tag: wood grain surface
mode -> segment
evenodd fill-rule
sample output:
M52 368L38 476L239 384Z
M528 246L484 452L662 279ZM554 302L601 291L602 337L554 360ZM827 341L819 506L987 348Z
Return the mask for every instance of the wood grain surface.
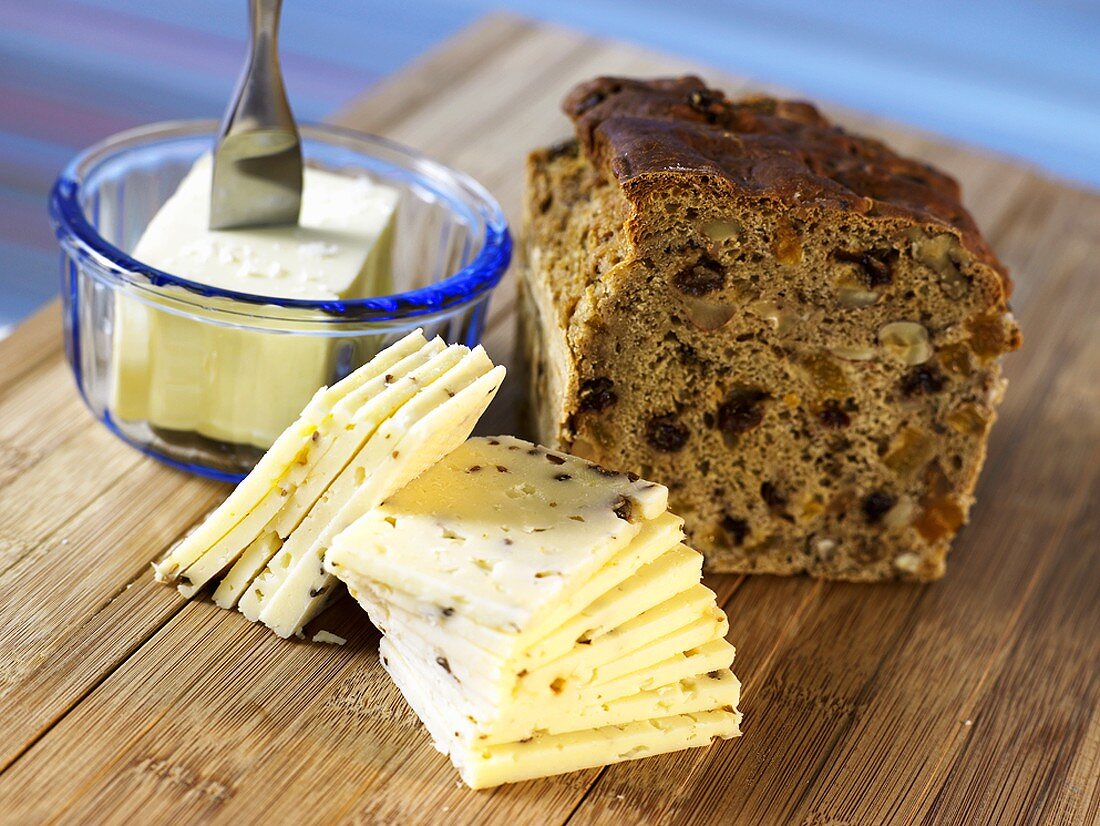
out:
M1014 305L1025 334L1025 349L1008 359L1009 390L993 436L972 519L955 546L946 579L936 584L868 586L765 577L710 577L729 616L744 690L744 737L711 747L482 792L465 790L379 667L376 632L350 601L341 601L312 624L349 638L344 647L283 640L202 598L191 603L152 581L149 562L223 497L227 488L162 467L119 443L82 408L61 352L57 307L40 312L0 348L0 823L566 823L1097 823L1100 819L1100 243L1100 195L1053 183L1020 166L888 124L834 110L840 121L875 134L959 176L970 208L1017 280ZM490 17L343 110L338 122L405 141L477 177L498 196L515 225L520 206L524 151L568 133L556 105L570 84L597 73L663 74L692 68L731 90L753 85L675 60L510 17ZM494 359L512 363L514 284L511 275L495 298L485 342ZM511 411L525 383L513 371L482 430L515 432Z

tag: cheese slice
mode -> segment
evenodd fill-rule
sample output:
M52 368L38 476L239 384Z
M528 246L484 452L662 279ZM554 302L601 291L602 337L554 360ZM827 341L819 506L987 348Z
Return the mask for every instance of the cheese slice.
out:
M645 691L727 668L735 653L732 646L724 639L707 636L708 641L700 645L677 653L660 662L608 681L601 681L594 685L583 687L579 693L585 703L601 703L627 696L636 691Z
M385 433L379 433L377 439L371 438L371 451L358 453L326 489L292 537L276 555L241 601L240 608L251 621L257 620L264 601L275 594L286 578L291 568L354 494L358 485L372 475L376 465L386 459L392 451L391 443L395 440L393 423ZM456 348L452 352L461 352L461 358L435 379L469 381L489 371L492 365L482 351L470 351ZM403 406L427 388L416 382L411 385L412 393L401 399L401 403L378 411L379 415L374 424L378 428L384 419L392 417L399 423L406 423L413 411L429 412L432 408L429 400L443 401L438 389L433 397L419 396L416 407L408 406L401 410ZM402 417L396 419L399 409Z
M156 566L159 579L176 581L181 592L189 598L208 582L224 574L214 594L216 603L225 608L238 607L251 620L262 620L283 637L296 633L324 606L338 581L321 565L329 543L340 531L457 447L468 435L499 389L505 370L492 364L481 347L447 346L438 338L428 343L419 331L398 342L334 387L323 389L230 497Z
M334 418L346 423L321 463L311 471L295 492L294 503L297 507L284 507L276 517L273 528L284 540L296 528L311 507L383 422L418 392L421 387L435 380L460 361L470 351L461 345L447 346L437 337L425 347L341 400L334 408Z
M502 667L516 669L516 661L502 662L479 650L474 658L460 639L449 639L439 627L411 625L379 612L376 604L369 613L388 639L413 654L408 659L422 658L426 664L421 677L436 676L448 686L451 682L440 674L440 667L462 687L466 704L461 717L477 724L480 737L496 743L516 735L514 727L524 720L572 720L588 706L599 705L645 689L653 688L728 667L735 651L723 638L727 627L724 614L713 605L713 594L708 593L710 610L697 620L636 649L619 660L607 659L600 655L613 650L596 640L590 646L576 645L577 657L566 657L537 670L520 669L507 676L523 675L500 688ZM498 709L500 697L509 698L506 711ZM707 656L699 656L696 648L702 648ZM486 683L486 675L496 676ZM662 675L668 679L655 682ZM602 674L605 662L609 668Z
M414 475L433 463L468 436L499 388L505 372L503 367L495 368L462 389L443 389L444 394L456 394L445 401L438 399L440 407L409 428L407 434L397 440L390 458L381 460L367 486L362 486L317 538L301 562L294 568L259 618L277 634L285 637L296 633L324 607L338 581L323 566L324 556L333 538L349 524L392 492L404 486Z
M295 421L279 436L250 473L203 523L176 545L163 560L153 565L157 581L172 583L184 569L196 561L240 522L255 511L260 503L282 484L286 486L300 482L316 458L317 445L343 423L335 422L331 414L335 405L345 396L377 376L383 375L399 361L424 347L427 343L420 330L416 330L381 352L366 364L332 386L318 390ZM268 504L272 514L278 509Z
M234 608L243 593L282 545L282 539L275 531L268 531L252 542L236 561L220 582L213 595L214 602L220 607L227 610Z
M416 486L401 491L367 515L334 544L354 548L357 572L401 590L413 592L460 613L475 613L481 623L498 628L536 632L543 619L538 612L552 612L570 586L584 582L635 538L645 521L661 515L667 509L667 488L605 471L583 460L537 447L511 436L469 440L424 474ZM476 484L479 496L469 496L469 489Z
M723 721L725 736L736 734L739 684L729 669L735 651L724 638L728 624L711 591L700 584L703 557L682 543L682 521L668 513L665 488L508 437L471 439L335 537L324 559L325 568L339 576L383 633L380 651L388 670L467 782L475 785L580 768L596 742L648 732L643 752L683 746L693 714ZM653 721L671 719L682 737L664 738ZM535 757L494 774L533 743L550 744L529 749ZM613 762L634 747L605 757ZM549 752L570 757L546 761Z
M708 745L716 738L725 739L739 735L740 715L733 706L724 705L708 711L678 713L621 724L559 734L537 734L521 742L487 745L471 749L459 746L450 718L440 714L432 684L419 678L393 644L385 638L380 643L380 659L401 692L428 729L436 748L451 757L466 784L477 789L655 755L688 748Z
M537 734L560 734L611 725L618 725L678 713L689 713L711 710L730 703L739 693L739 684L725 664L709 672L693 674L675 681L646 690L636 690L624 696L605 702L571 702L567 705L511 704L507 714L489 726L471 713L464 696L465 687L460 677L433 660L423 651L405 646L390 635L383 653L396 652L419 683L431 687L436 712L445 715L453 729L452 743L463 749L474 750L480 747L524 740Z
M532 737L529 741L489 747L469 755L460 766L461 775L469 787L478 789L654 756L671 752L711 745L716 740L730 739L739 735L740 714L729 705L720 709L694 714L688 713L568 734Z
M523 703L538 704L569 702L574 697L589 700L605 700L674 680L728 666L733 659L734 649L723 639L729 627L724 612L713 603L713 593L702 607L692 605L693 594L685 593L643 613L637 618L596 639L589 645L578 645L564 657L528 671L522 679L522 692L512 688L518 703L521 692ZM716 665L709 662L695 672L686 671L659 683L652 681L660 669L693 657L697 650L706 649L709 655L715 651L711 644L718 644L726 656L725 661ZM686 625L676 625L683 616L694 616ZM660 633L667 626L675 629L666 633ZM702 666L703 660L693 660Z
M459 611L455 603L466 598L462 596L431 600L428 595L450 594L454 589L446 575L438 586L428 585L417 595L401 589L398 584L418 575L401 572L396 579L372 579L369 563L361 553L355 533L350 530L335 543L330 556L334 565L346 565L348 576L370 581L374 588L385 591L387 605L398 606L411 613L423 615L430 620L446 615L449 625L462 627L461 636L491 650L498 648L506 639L511 646L529 645L542 641L549 635L560 631L562 623L623 582L679 542L683 535L683 520L667 512L654 519L644 522L633 539L585 582L576 584L543 610L539 621L524 629L521 640L513 629L502 631L483 624L479 611Z
M505 661L496 657L470 656L470 650L441 640L437 648L439 654L453 662L454 673L472 690L480 690L486 696L508 696L514 692L520 674L528 672L566 652L575 650L583 672L583 662L599 662L600 648L598 638L628 620L698 585L702 562L700 555L682 545L677 545L638 571L636 575L583 609L558 632L525 651L511 645L504 649L510 653ZM402 628L393 622L393 609L382 608L378 613L389 617L376 619L376 623L392 636L400 636ZM587 652L595 644L597 653L585 656ZM577 673L575 666L569 673Z
M493 366L482 350L467 351L463 348L462 357L441 375L435 377L440 383L432 389L432 382L417 383L413 394L404 400L405 404L389 410L387 416L393 419L371 439L368 450L359 452L321 497L288 543L279 552L241 602L241 610L252 620L258 619L263 601L275 594L287 577L294 564L347 504L362 483L374 475L375 468L401 458L392 456L397 438L408 425L418 417L425 415L450 398L451 385L468 383L488 373Z
M633 620L600 637L587 647L581 648L530 673L538 682L531 682L531 686L549 685L558 679L567 679L584 691L603 691L608 684L619 681L625 676L637 678L647 669L652 669L716 640L723 640L728 630L728 621L724 612L715 605L712 594L705 606L695 614L693 620L684 625L662 624L662 628L675 629L636 645L631 639L631 632L640 635L641 622ZM680 601L686 606L691 598L690 592L680 595L667 602ZM665 603L646 612L638 620L662 612Z
M573 588L545 612L540 622L524 633L523 638L531 644L541 641L549 634L559 632L562 623L622 582L677 543L682 536L683 520L667 512L654 519L644 523L635 538L617 555L610 560L586 582ZM333 568L346 567L343 578L348 582L364 582L364 586L383 592L386 607L424 618L429 624L438 622L443 618L452 631L451 638L469 641L489 651L497 650L504 645L518 648L522 642L514 633L497 630L481 624L478 612L457 612L451 599L439 602L425 601L423 595L416 595L371 578L359 567L361 558L354 532L348 531L335 542L328 556Z
M184 572L187 583L179 588L187 598L239 557L246 545L260 532L273 532L281 539L286 539L297 527L320 497L383 422L418 392L421 387L433 381L459 362L470 350L457 345L448 347L437 338L351 393L334 406L331 419L344 425L338 426L326 441L319 460L312 464L304 477L293 486L271 491L259 507L201 558ZM274 500L274 510L267 506L267 500ZM239 576L246 572L239 568Z
M342 473L240 601L240 609L251 619L260 619L282 637L293 635L324 606L332 591L336 580L321 566L326 549L338 533L439 460L466 438L496 393L504 376L504 368L494 367L479 347L393 414Z

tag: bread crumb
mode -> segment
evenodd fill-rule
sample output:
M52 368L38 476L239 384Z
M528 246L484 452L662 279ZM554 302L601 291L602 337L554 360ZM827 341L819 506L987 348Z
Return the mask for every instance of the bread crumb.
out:
M907 552L898 555L894 560L894 564L898 569L907 573L914 574L918 571L921 559L917 554L911 552Z
M348 640L325 630L320 630L312 638L313 642L341 645L344 645Z

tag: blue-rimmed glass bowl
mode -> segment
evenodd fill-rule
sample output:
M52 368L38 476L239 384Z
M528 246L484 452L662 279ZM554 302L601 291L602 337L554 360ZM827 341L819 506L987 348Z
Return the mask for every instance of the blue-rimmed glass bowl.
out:
M510 263L511 241L499 204L474 180L390 141L326 126L301 126L305 163L344 174L367 177L401 191L394 232L392 293L363 299L322 301L271 298L208 287L188 280L187 273L165 273L128 256L148 223L196 160L212 148L217 126L213 121L159 123L119 134L83 152L62 172L50 196L50 213L62 251L62 300L66 350L79 390L93 414L128 444L177 467L227 481L239 480L318 387L340 378L414 328L471 346L479 341L492 291Z

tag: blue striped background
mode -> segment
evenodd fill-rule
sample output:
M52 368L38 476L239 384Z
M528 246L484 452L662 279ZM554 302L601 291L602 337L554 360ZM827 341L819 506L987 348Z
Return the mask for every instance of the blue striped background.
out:
M1016 0L889 2L882 0L679 0L559 0L555 2L464 0L362 0L285 0L283 28L284 68L296 112L303 119L321 119L355 94L484 13L499 7L656 47L763 80L802 89L806 94L884 115L1029 160L1056 174L1100 187L1100 6L1095 2ZM220 115L232 87L242 54L246 8L241 0L0 0L0 331L55 294L56 254L44 211L45 194L57 171L77 149L122 128L160 119Z

